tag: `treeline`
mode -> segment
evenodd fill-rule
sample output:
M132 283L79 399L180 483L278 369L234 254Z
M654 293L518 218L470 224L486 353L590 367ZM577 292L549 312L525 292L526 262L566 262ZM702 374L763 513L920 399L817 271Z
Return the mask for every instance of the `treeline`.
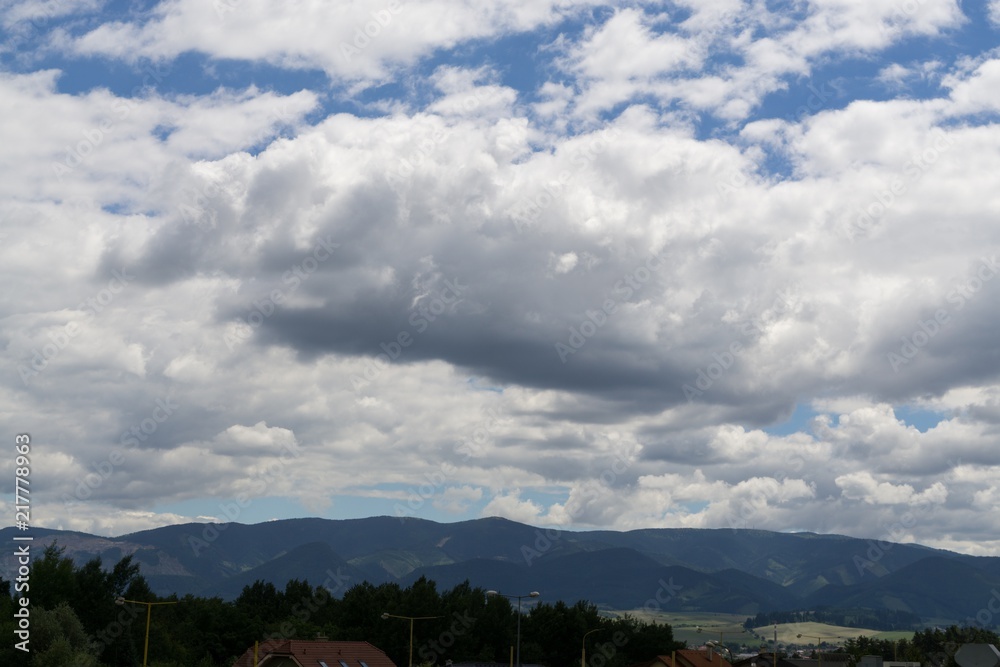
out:
M762 612L751 618L746 619L744 626L747 630L769 625L802 622L817 622L846 627L862 628L887 631L902 630L913 630L921 626L921 618L914 613L898 610L858 608L848 609L837 609L820 607L814 610L802 611Z
M142 664L147 608L151 609L149 667L228 667L255 642L270 639L316 639L367 641L385 651L397 666L409 664L409 620L383 616L438 617L414 622L414 664L433 665L471 661L508 663L516 634L517 612L509 599L463 583L447 591L438 591L434 582L422 578L405 588L393 583L344 586L333 571L329 579L314 586L306 581L291 580L282 590L260 580L245 588L235 601L191 596L162 598L154 595L129 556L106 570L98 557L79 567L57 547L51 546L31 565L30 590L16 595L30 598L31 630L30 655L14 649L10 640L0 648L0 665L24 665L28 667L132 667ZM560 667L579 665L584 634L596 629L587 639L587 667L625 667L684 646L674 640L671 626L641 621L633 617L610 618L601 616L595 606L584 601L571 605L548 601L533 605L521 618L521 662ZM10 582L0 581L0 633L9 638L15 636ZM115 604L118 596L131 601L156 604Z
M896 660L901 661L918 662L927 667L957 667L953 656L964 643L985 643L1000 647L1000 634L981 628L952 626L947 628L925 629L914 633L912 639L902 639L896 640L861 637L846 640L841 650L850 654L854 665L863 655L874 655L882 657L886 661Z

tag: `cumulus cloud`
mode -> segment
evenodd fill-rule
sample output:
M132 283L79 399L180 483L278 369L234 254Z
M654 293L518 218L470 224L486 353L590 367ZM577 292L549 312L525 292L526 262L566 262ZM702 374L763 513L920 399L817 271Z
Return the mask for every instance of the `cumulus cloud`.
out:
M990 0L987 4L988 15L991 22L996 26L1000 26L1000 2L997 0Z
M510 31L526 31L551 23L562 14L592 3L557 0L542 2L486 2L473 5L436 0L417 4L398 0L370 0L332 6L315 0L303 0L279 7L260 0L224 0L210 4L189 0L169 0L159 3L142 19L108 22L82 34L64 34L62 40L69 51L83 55L100 55L126 59L138 58L170 59L189 51L197 51L218 59L238 59L267 62L288 69L313 68L324 70L333 80L375 82L385 79L397 68L411 65L437 50L468 40L494 37Z
M1 321L8 429L23 431L13 415L30 415L54 445L38 455L52 489L39 494L38 524L110 532L218 516L219 502L284 498L313 513L336 515L342 498L363 499L377 513L455 518L490 514L563 527L734 526L878 536L906 512L920 513L902 537L983 553L1000 547L976 537L1000 529L995 515L998 423L997 301L1000 135L995 120L995 62L989 54L872 68L879 87L933 78L943 85L929 94L871 99L847 64L919 35L931 40L966 23L954 2L923 2L918 12L847 1L811 3L796 17L726 2L588 9L571 1L495 6L354 4L327 13L304 1L298 13L245 1L216 16L211 5L175 0L141 15L108 17L91 25L54 20L50 29L67 68L0 72L0 96L12 122L4 125ZM96 55L120 64L153 57L152 69L105 86L66 88L69 65ZM493 53L494 39L537 40L524 56L541 61L533 78ZM338 49L384 9L391 17L350 60ZM322 86L282 87L265 67L289 74L319 68L329 77ZM188 72L178 56L193 51L213 57L212 74ZM251 84L232 59L260 65ZM906 417L912 409L935 417L922 429ZM179 503L206 503L197 511L161 509ZM341 101L342 84L357 85L350 104ZM289 30L263 30L281 17ZM821 66L827 84L807 80Z
M745 120L767 95L788 88L790 78L808 77L833 54L871 54L914 35L933 36L960 26L966 19L954 0L941 0L910 6L835 0L808 4L803 16L791 17L767 10L757 3L697 3L689 17L679 22L668 14L653 14L626 7L602 24L588 28L583 39L569 46L562 66L578 78L581 90L575 111L586 118L631 100L652 96L667 104L676 104L730 121ZM757 40L750 37L755 30L767 34ZM719 52L729 56L717 62Z

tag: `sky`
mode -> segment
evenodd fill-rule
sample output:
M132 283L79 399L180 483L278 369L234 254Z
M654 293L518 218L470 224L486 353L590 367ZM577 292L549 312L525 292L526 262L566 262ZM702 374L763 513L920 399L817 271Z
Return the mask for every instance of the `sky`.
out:
M922 544L978 555L1000 555L1000 187L1000 1L882 0L603 2L596 0L299 0L277 3L260 0L0 0L0 419L8 439L30 433L31 525L115 536L174 523L388 515L451 522L491 516L570 530L678 527L807 531ZM14 524L13 446L0 463L4 525Z

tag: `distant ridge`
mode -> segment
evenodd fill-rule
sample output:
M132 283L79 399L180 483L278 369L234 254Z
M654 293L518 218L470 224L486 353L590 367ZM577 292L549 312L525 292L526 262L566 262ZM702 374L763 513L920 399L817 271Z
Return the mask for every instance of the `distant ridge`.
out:
M647 529L628 531L564 531L540 528L496 517L445 524L421 519L384 516L345 520L303 518L252 524L178 524L108 539L79 532L35 529L37 550L55 540L78 564L99 556L108 565L131 553L156 593L218 595L230 600L259 578L281 587L297 578L318 586L332 569L353 584L395 582L406 585L425 575L444 590L467 580L473 585L502 590L544 590L544 600L574 602L583 599L613 610L707 611L746 614L822 607L906 610L935 623L967 621L987 603L991 589L1000 589L1000 558L975 557L913 544L894 544L873 557L872 540L808 533L781 533L750 529ZM4 579L12 579L17 564L7 554L0 563ZM0 533L8 543L17 531L6 527Z

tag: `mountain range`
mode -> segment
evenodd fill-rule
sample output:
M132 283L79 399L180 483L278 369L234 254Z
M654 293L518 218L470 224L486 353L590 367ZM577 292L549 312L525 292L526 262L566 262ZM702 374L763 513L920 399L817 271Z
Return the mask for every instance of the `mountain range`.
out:
M914 613L930 624L970 624L995 598L1000 602L1000 558L971 556L925 546L810 533L785 533L746 529L645 529L621 532L544 529L494 517L454 523L385 516L346 520L303 518L248 525L234 523L173 525L116 537L102 537L76 532L34 528L36 559L44 545L55 542L79 564L98 556L108 565L131 553L154 592L235 598L245 586L261 579L282 587L292 578L318 585L335 574L341 584L398 582L405 587L423 575L445 590L467 580L474 586L517 593L539 590L545 600L587 600L607 610L697 611L745 614L820 608L890 610ZM0 564L3 578L13 579L17 564L9 554ZM6 527L0 535L9 544L17 530Z

